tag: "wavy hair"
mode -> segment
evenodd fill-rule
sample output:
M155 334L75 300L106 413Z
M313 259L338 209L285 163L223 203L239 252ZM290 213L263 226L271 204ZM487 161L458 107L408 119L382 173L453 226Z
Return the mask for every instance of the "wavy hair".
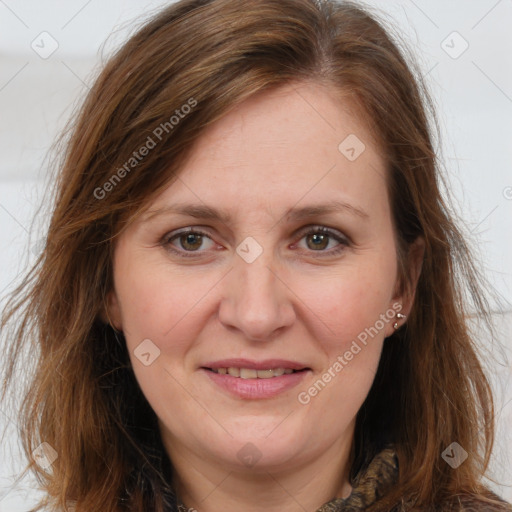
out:
M388 443L395 445L400 467L399 482L375 504L375 509L423 510L466 496L498 507L498 502L481 483L492 451L494 411L490 387L479 361L478 348L466 322L470 309L489 321L488 305L479 284L481 279L448 203L443 197L441 166L434 144L439 131L433 102L412 58L377 15L357 3L326 0L181 0L158 13L142 25L107 61L73 121L57 170L51 216L44 250L20 286L11 295L2 317L2 327L11 326L5 384L13 384L27 352L34 356L19 421L25 452L46 494L41 505L60 512L72 501L77 512L162 511L173 509L172 466L161 443L156 418L135 380L123 336L102 320L107 293L111 290L113 245L120 232L179 174L181 166L205 129L237 105L258 92L289 83L307 81L328 86L353 103L380 145L387 168L387 182L397 240L400 283L408 287L407 252L418 236L425 239L425 255L408 324L386 340L375 381L357 416L352 478ZM44 441L59 454L50 474L36 465L32 451ZM442 460L441 452L455 440L470 454L466 462L454 470ZM138 160L134 155L151 138L156 146Z

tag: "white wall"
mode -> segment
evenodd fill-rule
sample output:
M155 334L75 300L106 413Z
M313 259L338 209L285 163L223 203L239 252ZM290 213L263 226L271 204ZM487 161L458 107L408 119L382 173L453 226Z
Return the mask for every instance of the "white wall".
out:
M381 1L375 0L367 3L387 12L417 52L423 69L428 78L437 103L444 135L444 157L458 203L456 207L464 218L487 274L508 305L496 308L495 319L503 348L493 347L497 360L492 366L491 372L497 396L497 415L499 426L494 472L503 485L496 488L508 501L512 498L512 448L512 315L510 305L512 301L512 97L512 0L477 0L419 0ZM44 157L58 130L62 128L74 101L86 93L91 80L91 70L99 63L98 48L114 29L119 29L106 48L112 48L127 35L130 27L126 22L147 15L149 11L169 2L141 0L101 2L97 0L5 0L0 3L0 231L2 243L0 254L0 297L4 296L23 267L23 260L32 260L37 249L37 232L28 243L31 219L42 196L42 181L45 177ZM26 511L35 498L28 479L16 482L21 465L15 453L15 422L9 420L5 410L0 408L0 427L9 423L11 434L3 442L0 452L0 512ZM56 51L45 60L35 53L31 44L42 54L58 44ZM490 341L481 339L482 347Z

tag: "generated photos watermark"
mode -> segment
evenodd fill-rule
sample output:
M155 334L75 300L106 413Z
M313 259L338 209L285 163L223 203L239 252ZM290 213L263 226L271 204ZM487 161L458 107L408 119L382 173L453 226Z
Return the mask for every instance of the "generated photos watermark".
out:
M197 106L198 102L192 96L180 108L175 110L175 114L171 116L168 120L159 124L146 139L144 143L135 151L131 155L102 186L95 188L93 195L98 200L102 200L140 163L164 138L169 133Z
M300 404L306 405L321 391L352 361L355 356L361 352L363 348L367 345L368 341L376 336L393 320L395 320L397 314L401 311L403 307L401 303L396 302L384 313L379 316L374 325L366 328L353 340L349 349L345 351L342 355L338 355L335 361L321 376L315 383L306 390L299 393L297 397Z

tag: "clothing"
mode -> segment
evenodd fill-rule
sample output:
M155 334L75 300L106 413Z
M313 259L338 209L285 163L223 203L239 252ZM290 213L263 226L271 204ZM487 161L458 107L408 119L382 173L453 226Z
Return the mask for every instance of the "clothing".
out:
M398 459L394 450L389 447L380 452L371 462L368 467L356 480L352 485L353 489L349 497L345 498L335 498L321 507L317 512L360 512L383 496L389 487L395 483L398 477Z
M398 458L394 449L389 446L376 455L365 470L359 474L352 484L352 492L348 498L334 498L320 507L316 512L363 512L369 506L377 502L398 479ZM424 512L512 512L512 507L504 502L502 507L484 504L471 496L461 496L445 506L438 507ZM178 499L176 511L181 512L201 512L187 507ZM399 506L387 512L406 512ZM496 500L501 501L496 495L489 493Z
M383 495L390 485L396 481L398 474L398 460L394 451L390 448L382 451L372 460L367 469L363 474L359 476L353 484L353 491L347 499L335 498L319 508L317 512L359 512L365 509L369 505L373 503ZM192 512L195 510L186 507L183 503L178 500L178 512Z

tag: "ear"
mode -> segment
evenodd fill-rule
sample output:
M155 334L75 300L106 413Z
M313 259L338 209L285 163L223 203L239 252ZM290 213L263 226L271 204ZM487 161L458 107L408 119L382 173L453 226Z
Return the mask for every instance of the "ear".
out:
M413 306L418 281L421 273L425 250L425 242L423 237L418 237L409 247L407 257L405 264L409 274L406 277L406 281L403 292L393 297L394 310L402 314L408 316ZM396 322L392 320L390 327L392 328L385 334L389 336L395 332L393 325ZM406 322L406 319L401 321L397 319L399 327ZM398 310L396 307L396 303L400 303L402 309Z
M104 323L110 325L118 331L122 331L122 327L121 314L119 302L116 294L114 290L112 290L107 294L105 303L102 308L100 312L100 317Z

